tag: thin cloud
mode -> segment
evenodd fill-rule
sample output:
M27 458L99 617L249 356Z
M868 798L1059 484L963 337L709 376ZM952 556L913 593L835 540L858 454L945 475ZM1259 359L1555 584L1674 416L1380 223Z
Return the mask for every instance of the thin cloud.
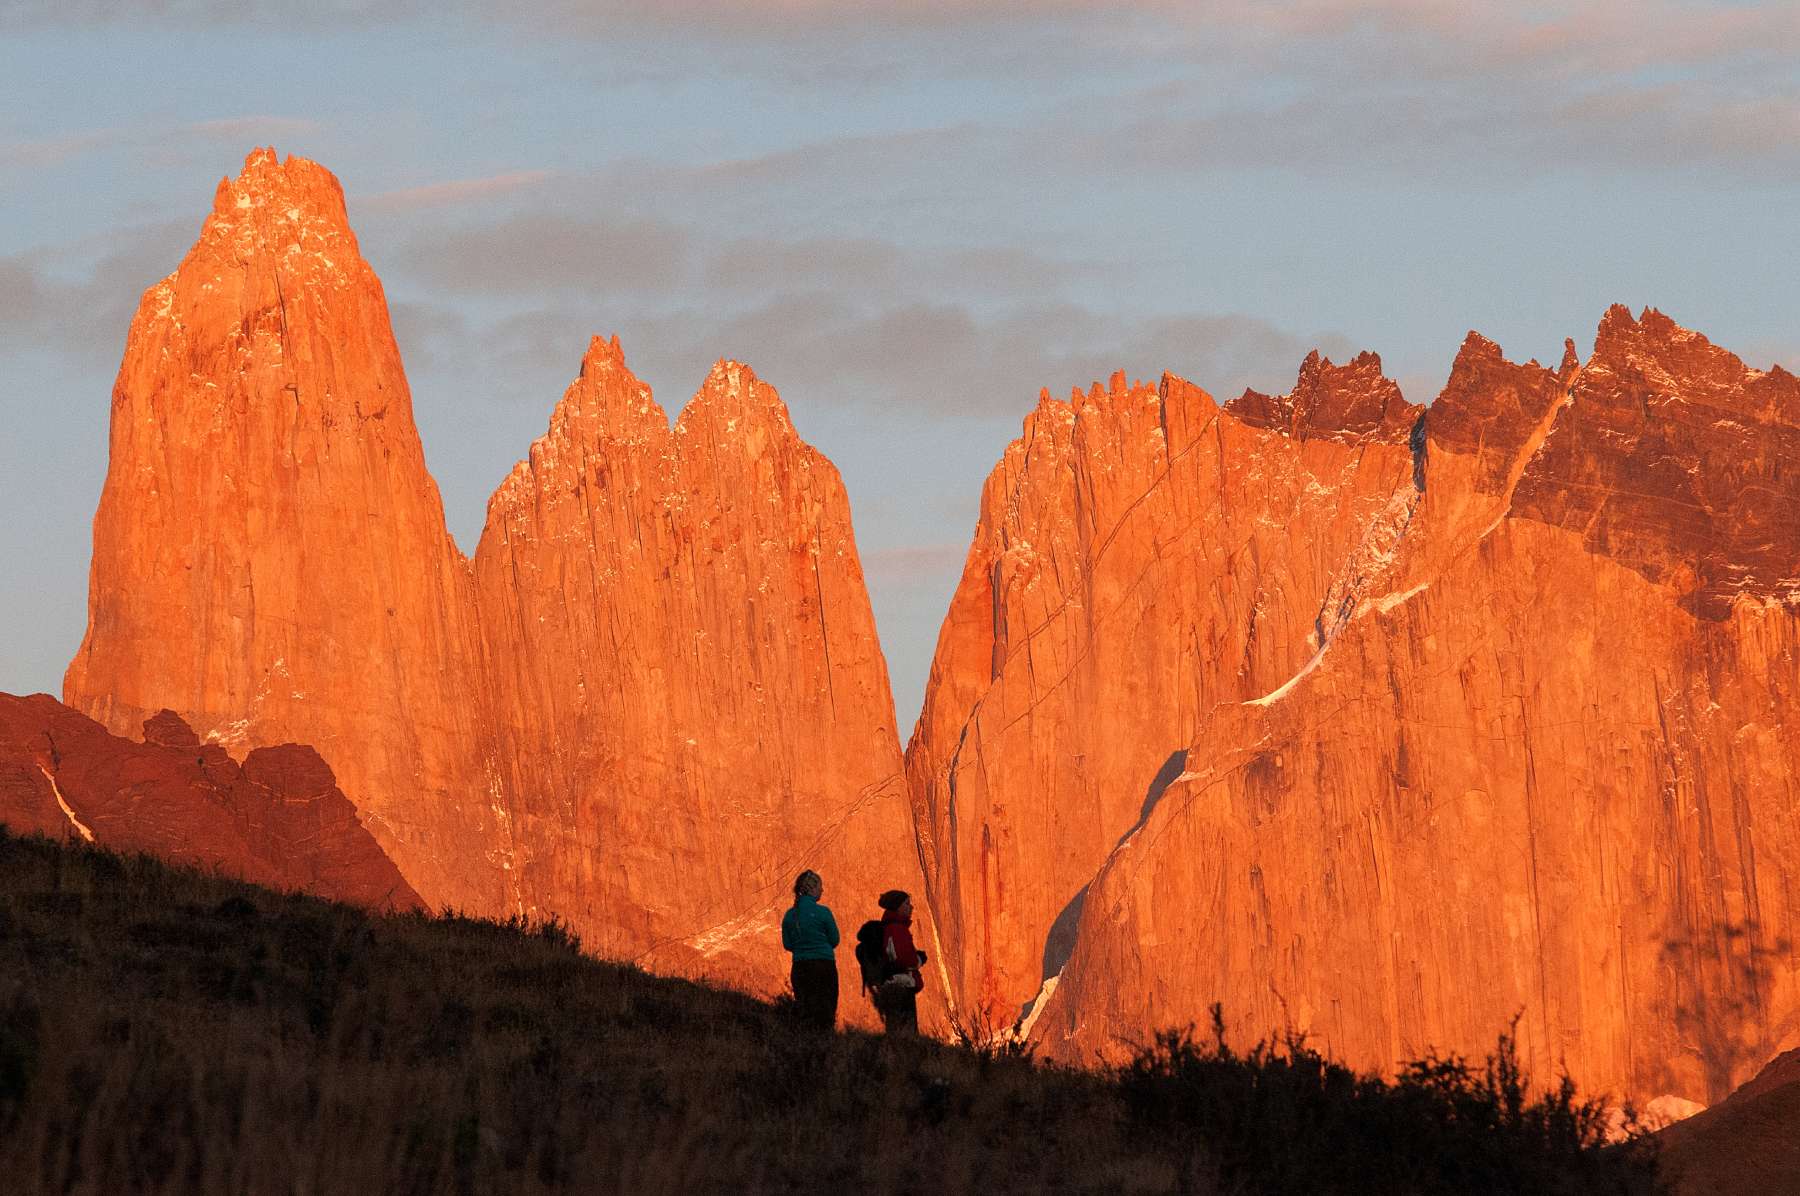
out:
M1455 0L1211 0L1207 3L901 0L682 0L653 7L592 0L530 0L500 9L470 4L390 6L341 0L292 19L304 25L404 24L429 11L433 20L507 24L524 35L655 43L649 59L685 62L707 36L730 38L741 50L725 67L815 94L841 69L864 76L880 61L880 87L896 90L946 71L992 79L996 64L1040 74L1096 61L1155 61L1180 77L1140 96L1072 96L1046 85L1044 110L1009 125L969 123L855 135L681 169L700 186L776 187L823 176L902 179L922 164L940 162L939 189L965 187L971 170L993 167L1047 174L1044 166L1204 171L1243 165L1318 173L1403 171L1437 179L1491 182L1496 174L1576 169L1622 173L1656 172L1670 160L1644 148L1672 142L1676 165L1709 166L1760 180L1800 165L1794 114L1800 89L1800 5L1598 0L1483 6ZM283 21L288 5L184 0L101 3L15 3L12 20L77 26L94 22ZM473 200L485 194L467 180L392 193L370 202L402 208ZM922 52L894 58L890 43L896 29L918 38ZM12 155L70 152L49 142L11 147ZM998 25L1005 33L973 38L969 27ZM1024 41L1032 53L1008 57Z
M1317 76L1269 91L1190 80L1061 102L1025 117L836 136L764 153L704 163L619 162L583 180L591 200L619 212L657 197L666 211L684 206L797 222L839 222L853 195L864 198L871 221L884 211L917 214L902 198L916 194L939 210L984 213L995 176L1025 187L1063 188L1070 178L1201 179L1248 168L1316 179L1423 180L1452 187L1490 187L1574 172L1608 178L1701 171L1752 182L1786 181L1800 165L1800 71L1789 65L1790 84L1759 84L1737 76L1684 82L1581 79L1560 83L1522 76L1434 83L1398 66L1366 69L1353 61L1320 67ZM822 266L808 255L838 250L882 278L895 264L881 247L852 236L769 250L737 245L710 265L720 286L752 285L764 263L785 252L799 282L818 276Z
M634 356L663 376L682 376L713 357L728 356L753 363L760 374L785 391L834 405L900 406L942 416L984 418L1026 411L1044 386L1060 395L1120 370L1149 379L1171 369L1224 398L1248 385L1285 389L1302 357L1314 347L1341 357L1353 348L1341 335L1298 335L1248 314L1198 313L1134 320L1066 301L1012 306L990 313L960 303L920 301L871 308L850 297L829 293L782 294L725 319L698 309L636 320L623 330Z
M1662 175L1701 168L1746 180L1787 180L1800 165L1800 89L1748 97L1690 84L1622 85L1572 93L1526 87L1439 93L1407 85L1346 84L1269 106L1231 106L1194 114L1142 96L1109 105L1106 120L1074 130L1045 128L1014 143L1016 153L1035 136L1039 154L1061 153L1066 169L1203 173L1225 169L1264 169L1317 178L1353 176L1424 178L1451 185L1476 185L1555 174Z
M1707 3L1678 0L1531 2L1503 5L1471 5L1462 0L1299 0L1273 5L1254 0L1223 0L1187 8L1174 15L1174 22L1210 36L1231 35L1246 49L1286 56L1324 46L1351 52L1339 60L1396 61L1399 55L1430 72L1434 58L1441 70L1462 73L1473 69L1560 75L1618 74L1658 67L1691 66L1745 57L1770 58L1786 55L1800 38L1800 15L1788 4Z
M75 133L53 137L19 141L0 145L0 169L42 169L61 164L90 152L118 142L125 135L123 130L109 128Z
M404 22L423 16L490 21L571 36L614 36L629 29L766 33L773 21L794 29L844 28L951 27L993 23L997 19L1033 19L1101 10L1118 11L1172 8L1165 0L775 0L666 0L653 6L614 0L526 0L501 8L468 0L429 5L413 0L331 0L302 9L276 0L15 0L0 15L0 22L30 27L156 22L173 25L278 23L314 27L356 27Z
M554 172L547 170L522 170L475 178L451 180L376 193L359 199L358 207L374 211L413 211L485 200L529 190L554 178Z
M123 146L166 146L173 142L199 140L244 143L315 135L322 127L319 121L306 118L263 115L248 115L161 126L119 126L75 132L0 145L0 168L42 169L59 166L88 155L108 151Z
M492 224L442 227L419 234L400 248L396 263L400 269L426 284L469 294L532 295L568 291L602 294L651 294L667 292L679 284L689 269L692 248L690 234L670 222L646 219L616 221L546 212L516 214Z
M1136 377L1156 379L1165 369L1180 374L1225 400L1248 386L1279 393L1291 385L1301 359L1314 348L1342 361L1361 347L1334 333L1299 334L1257 316L1240 313L1193 313L1134 320L1069 302L1017 305L989 313L959 303L916 301L871 306L857 296L826 292L779 293L749 307L723 313L713 304L646 315L629 305L546 305L477 325L442 305L396 305L396 330L410 371L428 368L443 374L492 376L505 396L542 404L575 369L590 336L618 333L639 376L674 382L682 398L713 360L727 357L747 362L791 400L851 408L907 409L936 417L986 419L1023 414L1045 387L1060 397L1122 369Z
M690 170L697 181L714 185L741 185L745 183L788 180L795 175L891 168L900 164L916 166L921 162L930 162L947 150L959 149L985 127L974 122L960 122L948 125L834 137L776 151L703 164Z
M317 133L321 128L320 122L313 119L265 115L244 116L205 120L184 125L178 132L220 140L235 141L307 136Z
M328 0L305 7L277 0L10 0L0 12L0 28L27 29L131 25L155 25L181 28L250 25L275 25L321 29L358 28L386 25L444 11L445 6L424 4L418 0ZM465 10L479 7L470 3Z
M414 375L436 371L453 370L458 348L466 344L470 334L469 320L459 310L437 304L395 300L390 303L390 318L396 341L402 350L406 372Z
M130 307L116 294L106 294L99 270L89 279L71 282L51 275L29 257L15 256L0 259L0 352L47 348L79 355L90 355L94 346L106 339L114 349L123 342Z
M773 278L788 286L805 286L855 277L875 286L890 286L901 272L902 253L895 243L874 238L815 238L799 240L756 239L731 241L711 256L704 268L704 280L708 286L731 291L765 290Z
M1472 6L1464 0L1208 0L1197 3L1175 0L668 0L651 6L616 0L522 0L503 6L453 0L428 5L417 0L334 0L302 6L272 0L15 0L0 11L0 26L35 28L101 25L266 25L318 29L400 26L423 19L500 25L544 38L624 39L714 36L768 44L808 38L815 53L857 43L877 44L897 33L960 34L971 28L1005 28L1012 33L1047 28L1089 43L1129 21L1146 22L1138 40L1147 48L1177 38L1184 50L1225 43L1233 51L1288 55L1310 43L1340 43L1367 33L1370 42L1434 46L1491 63L1614 70L1706 61L1748 53L1783 54L1800 34L1800 18L1792 5L1668 0L1570 0ZM1006 48L997 44L982 47L990 55Z
M122 229L101 240L92 240L58 251L0 257L0 350L49 349L79 361L115 367L128 325L143 292L174 269L195 232L188 222L168 222Z
M870 293L892 293L908 289L961 294L979 293L1007 295L1047 290L1106 273L1104 268L1091 263L1066 261L1019 246L955 247L904 246L892 240L874 238L735 239L708 253L702 275L706 286L728 291L766 293L773 284L792 289L816 287L848 288Z
M0 329L36 329L42 322L42 314L47 308L44 293L44 285L37 270L25 259L18 257L0 258Z
M1202 74L1192 74L1097 110L1131 114L1121 120L1080 120L1083 158L1141 165L1187 162L1296 169L1302 173L1404 171L1444 179L1571 170L1635 175L1701 165L1756 179L1793 171L1800 154L1793 116L1800 87L1800 5L1699 3L1659 0L1625 6L1608 0L1481 6L1453 0L1304 0L1280 6L1235 0L1198 8L1193 27L1232 31L1242 53L1278 86L1279 101L1259 99L1256 87L1240 88L1240 100Z
M709 244L703 229L722 222L716 214L691 226L626 214L601 216L543 207L512 212L482 224L468 220L418 229L383 265L413 280L460 293L531 296L573 292L591 296L688 294L695 286L715 303L736 296L848 290L877 300L924 293L960 297L1042 294L1118 272L1115 265L1061 258L1016 245L913 246L882 237L741 237ZM388 212L459 202L475 204L548 182L548 172L530 172L352 199L352 209ZM573 207L576 197L594 194L577 180L555 202Z

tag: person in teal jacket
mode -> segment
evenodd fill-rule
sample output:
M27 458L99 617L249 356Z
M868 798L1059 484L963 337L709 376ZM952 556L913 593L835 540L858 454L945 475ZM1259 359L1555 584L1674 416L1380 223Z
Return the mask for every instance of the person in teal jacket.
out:
M803 1023L827 1030L834 1029L839 990L835 950L839 942L839 931L830 909L820 903L824 883L818 872L808 869L799 874L794 883L795 904L784 914L781 925L783 947L792 954L791 980L798 1016Z

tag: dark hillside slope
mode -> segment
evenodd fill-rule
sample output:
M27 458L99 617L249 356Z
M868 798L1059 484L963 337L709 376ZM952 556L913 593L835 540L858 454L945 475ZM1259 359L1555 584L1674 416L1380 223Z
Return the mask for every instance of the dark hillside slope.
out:
M1649 1191L1639 1164L1597 1149L1592 1113L1549 1099L1512 1109L1476 1076L1441 1069L1401 1087L1350 1075L1301 1050L1245 1060L1167 1042L1121 1075L1041 1068L1022 1058L918 1040L896 1044L856 1032L826 1037L799 1030L777 1005L584 957L560 925L529 927L411 913L380 914L75 844L12 836L0 827L0 1173L7 1193L666 1192L1168 1192Z
M1786 1193L1800 1191L1800 1048L1783 1053L1723 1102L1662 1130L1659 1135L1662 1166L1678 1196L1730 1196L1734 1193Z

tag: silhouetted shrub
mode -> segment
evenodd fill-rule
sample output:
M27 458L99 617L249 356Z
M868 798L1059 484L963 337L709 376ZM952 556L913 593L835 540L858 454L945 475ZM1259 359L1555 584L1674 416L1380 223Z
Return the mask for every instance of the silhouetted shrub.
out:
M1260 1041L1243 1055L1229 1047L1221 1007L1213 1006L1212 1041L1198 1043L1190 1032L1163 1032L1118 1073L1121 1093L1133 1125L1141 1134L1164 1141L1178 1152L1181 1192L1211 1189L1320 1193L1636 1193L1656 1191L1654 1160L1645 1147L1608 1147L1603 1107L1597 1102L1580 1100L1566 1075L1549 1091L1534 1094L1518 1062L1513 1032L1501 1033L1494 1052L1478 1067L1459 1057L1431 1055L1404 1065L1394 1081L1355 1072L1312 1049L1300 1036Z
M952 1010L948 1016L952 1042L985 1061L1004 1060L1030 1061L1035 1055L1035 1044L1012 1029L997 1029L987 1017L981 1013Z

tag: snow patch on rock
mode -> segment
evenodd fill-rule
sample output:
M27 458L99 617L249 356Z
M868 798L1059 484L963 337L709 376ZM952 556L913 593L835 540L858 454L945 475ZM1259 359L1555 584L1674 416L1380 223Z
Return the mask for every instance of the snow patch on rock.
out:
M48 782L59 807L76 831L89 843L95 842L95 837L92 831L81 822L64 798L54 777L49 770L39 764L39 770Z

